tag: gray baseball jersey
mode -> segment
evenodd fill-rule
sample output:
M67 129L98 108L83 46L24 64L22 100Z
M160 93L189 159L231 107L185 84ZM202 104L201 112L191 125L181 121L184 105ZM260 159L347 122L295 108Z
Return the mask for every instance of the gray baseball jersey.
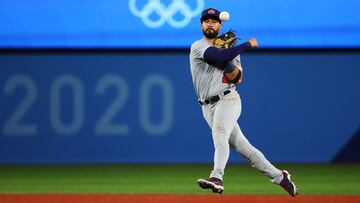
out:
M202 109L203 115L210 128L212 129L212 136L215 150L214 155L214 167L209 177L214 177L223 180L224 171L230 154L230 146L234 147L237 151L251 163L251 165L268 177L269 177L272 182L279 184L283 178L282 171L278 169L269 162L261 152L251 145L242 132L237 121L241 113L241 101L239 95L236 91L231 91L231 93L225 96L226 99L220 99L216 104L202 105ZM234 84L223 82L223 71L206 63L204 59L204 52L212 45L203 38L193 43L191 47L190 58L190 67L194 86L197 95L199 99L205 99L211 96L220 94L224 89L235 88ZM240 54L232 60L232 63L241 69ZM205 179L199 179L198 183L204 183Z
M204 61L204 53L206 49L213 45L211 44L203 38L203 39L197 41L192 44L190 54L190 67L192 76L193 84L195 88L196 93L199 99L204 99L214 95L218 95L224 90L235 86L234 84L228 83L223 83L223 71L215 67L210 65ZM232 60L237 66L241 68L240 61L240 54Z

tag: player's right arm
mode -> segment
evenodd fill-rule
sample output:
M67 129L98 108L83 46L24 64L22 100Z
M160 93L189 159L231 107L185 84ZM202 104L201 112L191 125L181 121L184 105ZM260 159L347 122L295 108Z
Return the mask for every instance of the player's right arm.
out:
M225 49L217 48L213 46L208 47L205 51L203 56L205 60L206 61L211 64L225 64L231 61L242 52L249 48L257 48L258 44L256 38L251 38L246 42L234 47Z

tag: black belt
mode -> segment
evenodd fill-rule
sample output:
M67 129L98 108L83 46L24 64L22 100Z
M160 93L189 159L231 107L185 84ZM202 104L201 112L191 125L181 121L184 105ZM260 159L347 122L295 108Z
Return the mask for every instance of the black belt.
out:
M197 101L201 104L199 105L212 104L218 102L220 99L221 98L220 95L215 95L217 96L212 96L208 98L203 101L199 100ZM222 95L224 96L230 93L232 91L228 90L225 90Z

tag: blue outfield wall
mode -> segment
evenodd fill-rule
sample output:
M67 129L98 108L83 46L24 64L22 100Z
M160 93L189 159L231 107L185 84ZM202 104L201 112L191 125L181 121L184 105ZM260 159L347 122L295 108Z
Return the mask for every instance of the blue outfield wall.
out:
M192 84L187 51L173 52L86 52L82 53L73 51L69 52L0 53L0 163L211 163L213 158L213 149L210 131L202 116ZM237 88L242 98L243 109L239 122L247 138L273 162L330 162L349 144L349 140L359 140L360 114L360 52L321 52L288 52L283 51L271 52L267 51L246 53L241 57L245 73L243 83ZM353 146L351 150L343 156L359 157L359 148ZM243 158L232 151L230 161L234 163L244 162Z

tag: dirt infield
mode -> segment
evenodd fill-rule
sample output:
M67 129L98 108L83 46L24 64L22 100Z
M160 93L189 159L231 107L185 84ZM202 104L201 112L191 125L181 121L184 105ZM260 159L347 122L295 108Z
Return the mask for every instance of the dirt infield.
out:
M333 203L337 202L356 203L360 203L360 195L300 195L294 198L287 195L219 195L215 194L207 195L177 194L0 194L0 203L47 203L49 202L56 203L119 203L123 202L130 203L180 203L184 202L205 203L243 203L247 202L256 203L285 203L289 202L296 203L308 203L312 202L321 203Z
M297 202L308 203L312 202L321 203L341 202L354 203L360 203L360 195L300 195L294 198L287 195L219 195L215 194L207 195L201 195L185 194L181 195L177 194L0 194L0 203L43 203L47 202L56 203L62 203L66 202L77 203L109 203L115 202L138 203L151 203L155 202L160 203L180 203L184 202L205 203L217 203L221 202L236 203L242 202L261 203L267 202L268 203L281 203L290 202L299 203Z

